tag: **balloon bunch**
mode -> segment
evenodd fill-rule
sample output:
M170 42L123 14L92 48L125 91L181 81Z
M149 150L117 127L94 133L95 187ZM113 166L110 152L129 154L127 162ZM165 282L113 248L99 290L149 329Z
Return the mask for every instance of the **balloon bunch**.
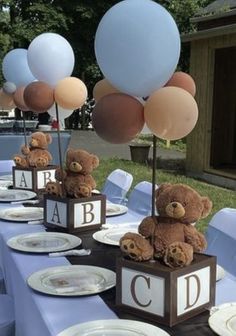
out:
M32 111L38 113L42 113L48 111L54 118L56 115L56 109L57 107L59 118L65 119L76 109L82 106L86 100L87 96L87 89L84 83L78 78L70 77L74 67L74 53L72 48L66 39L59 35L54 33L43 33L35 38L29 45L28 50L19 48L12 50L5 55L2 65L2 72L6 80L0 93L0 106L7 108L17 107L22 111Z
M124 143L133 139L142 129L145 123L154 135L164 140L176 140L184 137L191 132L197 122L198 114L198 108L194 97L196 89L194 81L188 74L181 72L175 72L180 53L180 38L178 29L174 20L165 8L151 0L127 0L120 2L109 9L102 18L97 29L95 39L95 51L97 62L105 78L97 83L94 88L93 93L96 103L92 116L92 123L95 130L100 137L112 143ZM147 97L146 101L136 97Z

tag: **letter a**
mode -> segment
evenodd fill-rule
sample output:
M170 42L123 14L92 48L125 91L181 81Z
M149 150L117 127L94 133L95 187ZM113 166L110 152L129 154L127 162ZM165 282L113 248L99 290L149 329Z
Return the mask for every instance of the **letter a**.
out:
M57 223L61 224L59 213L57 202L56 201L55 205L52 218L51 220L52 222L56 222L57 219ZM56 221L55 219L56 217Z
M23 171L21 177L21 178L19 186L22 187L28 187L26 181L25 176Z

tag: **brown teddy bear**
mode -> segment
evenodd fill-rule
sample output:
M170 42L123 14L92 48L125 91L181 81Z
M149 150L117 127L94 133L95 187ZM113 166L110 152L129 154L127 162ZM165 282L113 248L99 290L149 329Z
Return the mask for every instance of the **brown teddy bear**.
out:
M52 157L48 150L47 151L48 146L52 141L51 135L50 134L46 134L42 132L36 132L31 135L31 137L29 141L29 146L23 145L21 148L21 153L24 155L15 155L13 159L17 167L45 167L49 165L50 161L52 161Z
M64 182L65 189L67 196L74 198L86 197L90 197L92 193L92 190L96 187L96 183L92 176L90 175L95 168L99 166L99 160L97 156L89 153L87 151L79 149L76 150L72 149L68 149L66 155L66 169L62 171L58 168L55 174L56 180L60 182Z
M204 235L197 231L193 224L202 218L205 218L210 212L212 208L212 202L206 197L201 197L195 190L184 184L175 184L163 183L156 191L156 208L159 216L144 218L139 227L139 234L131 233L126 233L120 240L120 244L121 250L133 260L140 261L149 260L153 258L162 260L167 265L171 267L182 267L190 264L193 259L193 252L202 252L206 247L206 241Z

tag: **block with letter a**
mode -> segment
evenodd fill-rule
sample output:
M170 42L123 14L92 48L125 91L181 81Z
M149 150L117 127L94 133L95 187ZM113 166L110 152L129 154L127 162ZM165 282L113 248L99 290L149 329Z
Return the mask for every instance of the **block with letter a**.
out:
M116 303L120 310L127 311L145 318L171 326L183 321L204 311L205 309L214 305L215 295L215 290L216 258L202 254L194 254L194 260L191 265L181 268L171 268L157 261L141 262L137 262L124 258L119 258L117 262L117 280Z
M70 233L79 232L100 228L103 223L105 223L105 217L106 199L104 195L99 194L89 197L76 199L64 198L54 196L50 195L44 195L44 206L45 210L44 215L45 216L44 221L45 226L50 227L63 229L65 231Z
M22 189L31 190L36 192L40 190L44 190L46 186L47 182L54 182L55 180L55 174L56 166L50 166L46 167L40 168L33 167L25 168L13 167L13 187L17 189Z

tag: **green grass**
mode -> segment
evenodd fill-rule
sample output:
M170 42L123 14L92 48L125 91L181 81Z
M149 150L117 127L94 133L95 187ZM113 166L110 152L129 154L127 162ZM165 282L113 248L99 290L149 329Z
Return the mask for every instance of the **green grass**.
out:
M232 208L236 208L236 192L231 190L226 189L216 186L191 178L187 177L183 175L179 175L174 172L168 172L161 170L157 169L156 174L156 183L159 184L166 182L173 183L183 183L189 185L197 191L203 196L208 196L213 203L213 208L211 214L207 218L203 219L198 222L197 228L204 233L210 220L215 213L221 209L227 207ZM131 161L118 159L119 158L112 158L114 159L100 160L100 166L95 170L93 175L97 183L97 188L101 189L105 181L107 176L114 170L118 168L122 169L132 174L134 179L132 184L131 189L140 181L152 181L152 172L151 168Z

